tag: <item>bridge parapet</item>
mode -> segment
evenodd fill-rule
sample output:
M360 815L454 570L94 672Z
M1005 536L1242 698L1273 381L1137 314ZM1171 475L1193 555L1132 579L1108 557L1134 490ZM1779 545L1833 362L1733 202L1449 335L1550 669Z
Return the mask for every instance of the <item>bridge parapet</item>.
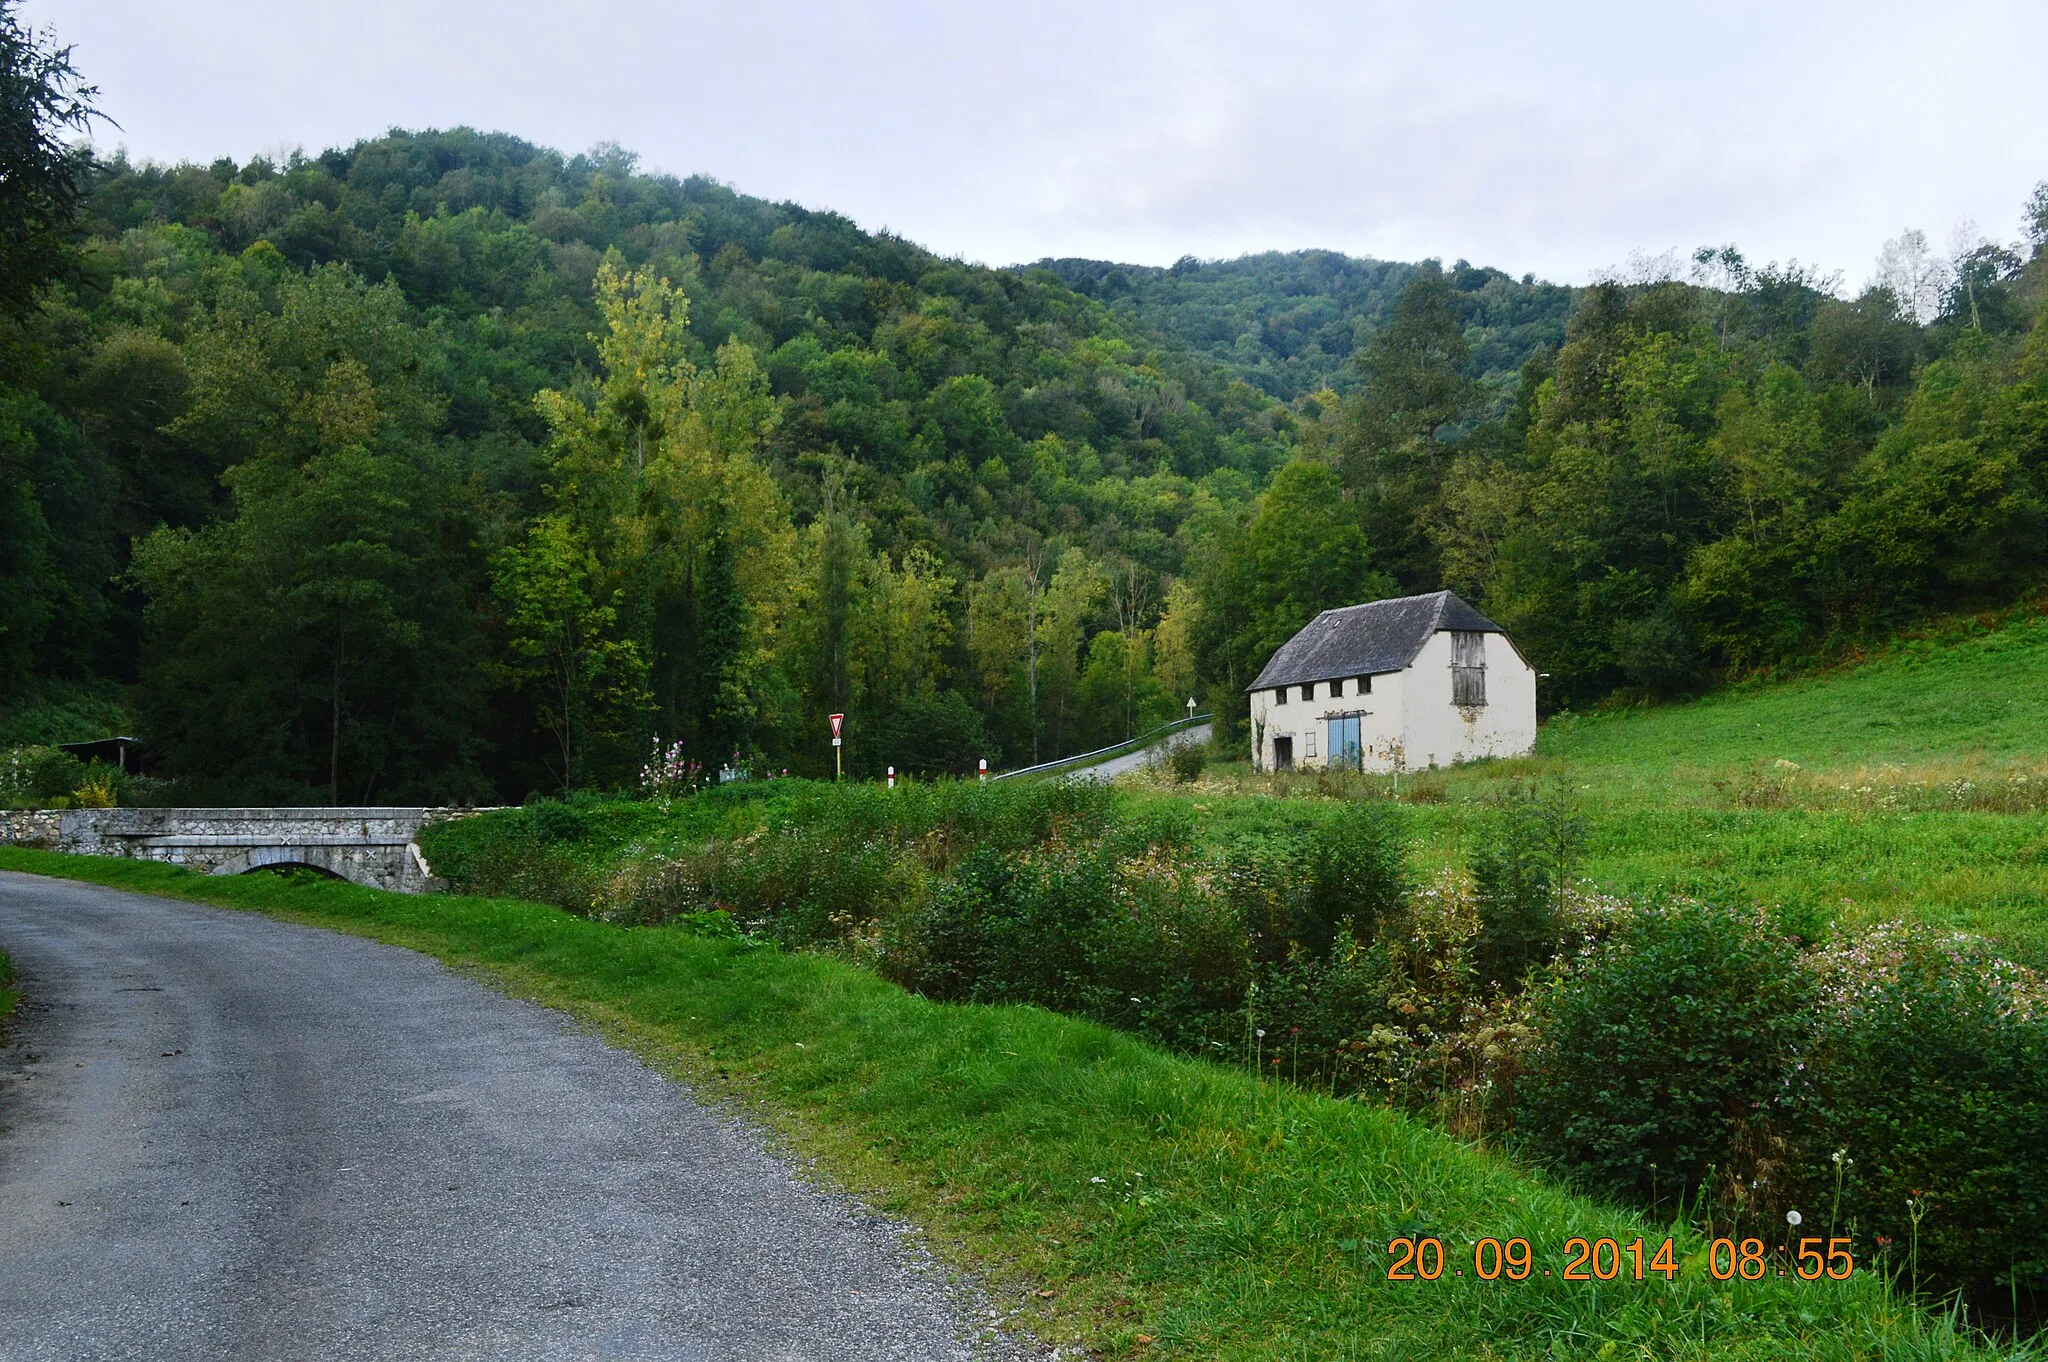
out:
M431 872L415 841L421 827L472 811L422 807L248 807L240 808L120 808L0 813L0 841L71 853L163 861L211 874L232 874L265 867L306 866L373 887L416 893L446 887Z

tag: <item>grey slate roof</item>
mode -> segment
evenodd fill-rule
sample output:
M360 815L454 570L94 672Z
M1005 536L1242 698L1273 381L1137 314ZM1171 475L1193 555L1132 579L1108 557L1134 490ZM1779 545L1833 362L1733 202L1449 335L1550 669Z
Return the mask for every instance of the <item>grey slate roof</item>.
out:
M1397 671L1409 666L1433 633L1443 630L1506 633L1451 591L1440 592L1383 600L1322 612L1277 651L1247 691L1308 682Z

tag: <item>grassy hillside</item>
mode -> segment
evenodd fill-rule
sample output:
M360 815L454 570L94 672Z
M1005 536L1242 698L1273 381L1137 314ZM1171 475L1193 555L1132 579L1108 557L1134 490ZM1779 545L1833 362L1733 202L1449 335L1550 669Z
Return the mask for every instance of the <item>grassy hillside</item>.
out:
M1707 1275L1704 1244L1687 1233L1599 1206L1392 1111L1252 1079L1217 1065L1171 1057L1104 1028L1034 1008L931 1004L835 959L663 928L624 929L519 901L393 895L332 882L204 878L168 867L0 849L0 869L46 872L263 911L396 942L487 972L511 991L573 1010L710 1093L742 1100L853 1188L924 1225L950 1260L991 1274L1006 1318L1046 1339L1084 1343L1099 1357L1232 1359L1557 1358L1871 1359L1985 1356L1943 1325L1899 1306L1867 1270L1840 1284L1779 1278L1723 1285ZM1675 1231L1681 1270L1675 1281L1564 1282L1562 1248L1571 1236L1657 1242ZM1451 1252L1437 1281L1389 1282L1385 1246L1394 1235L1439 1235ZM1473 1240L1526 1236L1537 1260L1527 1281L1481 1281L1470 1272Z
M1771 906L1809 936L1836 922L1914 919L1985 934L2016 960L2048 966L2048 620L2028 614L1996 628L1963 622L1862 663L1784 681L1752 683L1691 703L1558 717L1544 726L1534 759L1484 764L1410 779L1404 798L1429 801L1415 811L1422 854L1437 864L1465 864L1482 829L1488 800L1510 784L1529 781L1567 785L1590 823L1585 870L1601 888L1624 895L1677 891ZM1311 776L1272 781L1233 764L1206 778L1215 793L1314 792L1325 783Z
M1548 725L1538 751L1583 769L1647 776L1723 772L1760 760L1784 760L1839 776L1888 768L1898 775L1930 778L1954 770L1979 769L2013 775L2048 767L2048 619L2026 616L1998 629L1969 628L1902 643L1877 660L1784 682L1737 687L1696 703L1565 719Z

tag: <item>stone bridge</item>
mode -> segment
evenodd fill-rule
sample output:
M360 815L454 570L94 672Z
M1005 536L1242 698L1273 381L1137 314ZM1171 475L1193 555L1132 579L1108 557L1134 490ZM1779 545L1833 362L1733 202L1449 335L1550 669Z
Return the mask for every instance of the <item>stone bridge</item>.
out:
M164 861L208 874L225 875L266 868L307 867L367 886L414 893L446 887L432 874L415 841L421 826L469 811L413 807L280 807L272 808L120 808L0 812L0 842L62 852Z

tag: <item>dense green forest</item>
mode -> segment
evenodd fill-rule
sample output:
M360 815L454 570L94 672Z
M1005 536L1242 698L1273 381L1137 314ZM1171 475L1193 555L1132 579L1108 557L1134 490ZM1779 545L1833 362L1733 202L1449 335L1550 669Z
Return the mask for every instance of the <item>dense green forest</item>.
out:
M1389 265L1316 252L1156 270L1068 260L1001 270L961 264L829 213L750 198L709 179L645 175L615 146L568 157L495 132L400 131L314 156L165 166L81 151L91 91L3 13L8 33L0 339L0 745L139 728L184 798L329 801L513 800L535 790L631 784L655 742L703 765L829 770L827 712L848 713L849 769L967 770L980 755L1007 766L1115 740L1199 697L1227 718L1265 655L1318 610L1384 593L1455 586L1504 623L1544 673L1547 708L1681 692L1881 635L1927 612L2018 599L2048 564L2048 188L2026 205L2024 242L1963 253L1928 318L1883 287L1845 301L1827 279L1703 251L1696 277L1565 289L1466 265Z
M1402 291L1423 271L1420 265L1353 258L1333 251L1310 250L1210 261L1184 258L1169 269L1073 259L1048 259L1037 263L1143 330L1176 343L1272 396L1289 403L1325 390L1348 396L1360 386L1357 352L1391 319ZM1525 275L1518 283L1504 273L1459 260L1447 270L1468 351L1466 371L1481 381L1497 406L1504 407L1531 352L1562 344L1574 290Z

